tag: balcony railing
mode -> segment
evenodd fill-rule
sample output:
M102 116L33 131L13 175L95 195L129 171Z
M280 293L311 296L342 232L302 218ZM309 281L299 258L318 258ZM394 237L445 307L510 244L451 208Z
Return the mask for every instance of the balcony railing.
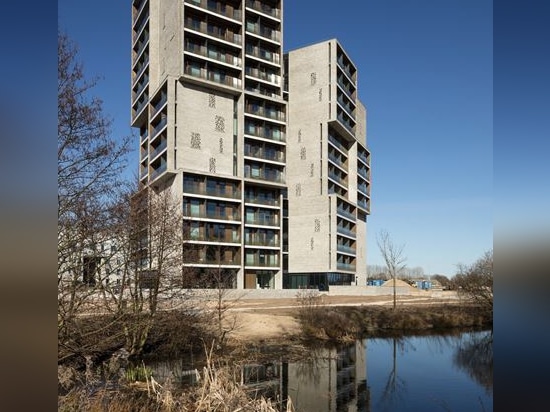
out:
M267 150L262 148L245 146L244 155L261 159L274 161L281 162L285 162L285 153L281 151Z
M149 20L149 12L146 13L146 14L141 17L140 16L140 20L136 22L136 26L134 28L134 39L137 39L141 33L142 30L148 22Z
M167 146L167 141L165 140L163 140L159 146L154 150L152 151L150 155L150 159L152 160L159 154L165 150L166 150Z
M355 80L354 77L354 76L351 71L351 65L349 64L344 63L342 54L341 54L337 60L338 65L351 80Z
M260 36L276 42L280 42L280 32L272 29L266 26L260 25L259 23L255 23L248 21L246 24L246 31Z
M266 205L275 206L279 206L279 200L278 198L274 198L263 196L256 196L248 194L245 194L245 202L248 203Z
M137 47L135 56L138 57L139 57L148 43L149 38L149 34L148 31L145 31L144 34L144 38L137 43L136 45Z
M280 19L280 9L272 7L268 5L261 1L255 0L247 0L246 2L246 6L263 13L270 16Z
M136 98L137 98L145 88L146 87L148 86L149 82L149 76L147 75L145 75L143 79L136 85L137 87L134 92L135 99Z
M154 140L155 138L162 130L167 124L167 119L168 118L164 117L159 121L161 122L158 123L152 128L151 133L151 140Z
M265 267L272 267L277 268L281 265L279 265L279 260L277 259L264 259L256 258L250 259L252 258L247 257L245 261L245 266L250 267L248 266Z
M237 9L233 9L232 7L228 7L223 3L210 0L185 0L185 3L191 4L221 15L228 18L235 20L241 20L242 15L241 10Z
M272 140L284 142L285 140L285 136L284 132L280 130L275 128L271 129L259 126L252 126L252 128L250 124L245 125L245 134L258 137L265 138Z
M167 100L167 95L163 93L159 101L153 105L151 112L151 117L155 116L162 107L166 104Z
M279 98L280 94L276 92L263 87L253 88L255 87L246 86L246 91L255 93L274 98Z
M244 174L246 178L250 178L264 180L272 182L281 183L285 183L284 174L278 171L274 170L258 169L260 170L250 170L246 168Z
M358 200L357 205L366 210L370 210L368 204L369 203L365 200Z
M205 22L188 17L185 21L185 28L200 32L202 33L240 46L242 42L242 35L235 33L228 29L212 25Z
M161 174L165 172L167 170L167 166L166 163L162 163L158 168L153 171L150 175L151 180L153 180Z
M185 69L185 73L194 77L200 78L232 87L236 88L240 88L242 84L241 79L223 74L219 72L214 71L210 71L204 68L198 68L189 66Z
M239 199L241 195L240 191L229 187L223 189L219 188L206 187L203 185L196 184L184 183L183 191L187 193L191 193L201 195L206 195L210 196L228 198L235 199Z
M244 240L246 245L257 246L276 247L279 247L280 245L279 239L270 239L272 240L254 237L250 238Z
M142 134L140 138L140 143L143 143L147 138L149 134L148 129L145 129L143 136Z
M344 101L343 97L340 94L337 99L338 102L345 110L350 116L351 117L355 120L355 116L354 109L348 102Z
M267 110L263 107L259 106L247 105L245 109L246 113L271 119L283 122L286 121L286 117L285 112L281 111L273 110Z
M352 213L343 209L343 208L338 207L337 209L337 213L350 219L355 221L356 219L356 218L355 214Z
M356 269L356 265L352 264L343 263L337 262L337 269L340 270L351 271L355 271Z
M346 168L345 160L343 160L342 161L341 156L330 153L328 155L329 160L333 162L335 164L344 169L346 169Z
M354 125L352 125L349 119L341 113L340 112L337 116L337 118L344 127L352 134L354 134Z
M356 233L351 230L340 226L337 226L337 233L343 234L354 238L356 237Z
M274 226L278 227L279 225L279 221L278 216L274 216L270 217L266 216L256 216L256 215L252 217L248 215L247 214L245 223L248 224L261 225L270 226Z
M146 95L142 95L142 96L135 105L135 109L134 116L138 114L147 106L148 100Z
M338 140L333 136L329 134L328 139L329 142L340 150L344 153L347 154L348 152L347 148Z
M337 83L347 96L353 101L355 100L354 96L354 92L351 87L350 85L345 84L345 83L342 77L338 77L337 82Z
M367 154L363 152L359 152L358 154L358 158L364 162L366 164L368 164L367 155Z
M187 43L185 50L188 52L192 53L224 63L238 67L242 67L242 59L229 53L220 52L220 51L193 43Z
M247 67L246 70L246 75L265 81L274 85L280 85L281 81L281 76L278 75L274 73L270 73L254 68Z
M280 57L279 53L275 53L262 48L253 46L247 43L246 48L246 54L278 65L280 64Z
M337 247L337 251L352 254L356 254L356 249L351 247L338 244Z
M199 264L210 265L223 266L232 265L230 266L240 265L240 258L228 259L221 259L221 260L213 258L202 258L201 257L194 259L186 258L185 261L186 264Z
M237 232L226 231L217 235L216 234L208 235L202 231L197 234L189 234L186 236L187 240L205 242L231 243L240 243L241 241L240 234L236 233Z
M329 170L328 175L331 179L339 183L344 186L348 185L347 184L347 179L341 177L341 176L334 172Z
M201 218L218 220L222 220L236 222L240 222L241 218L239 212L227 213L224 214L220 213L214 213L206 211L201 210L197 211L188 210L184 210L184 216L188 217L197 218Z
M363 193L363 194L368 195L368 192L367 185L361 184L358 185L358 190Z

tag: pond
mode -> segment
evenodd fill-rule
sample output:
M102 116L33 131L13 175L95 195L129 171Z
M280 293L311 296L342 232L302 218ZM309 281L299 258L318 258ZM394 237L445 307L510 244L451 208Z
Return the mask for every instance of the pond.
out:
M279 401L283 411L289 397L297 412L362 411L389 411L393 412L412 411L445 411L449 412L470 411L493 411L493 368L492 331L463 331L451 334L422 336L403 336L396 338L369 338L347 345L330 348L312 347L309 358L296 361L275 358L270 362L244 364L240 370L240 379L250 390ZM184 365L180 362L161 362L150 365L157 380L170 375L181 382L194 382L195 374L188 361Z

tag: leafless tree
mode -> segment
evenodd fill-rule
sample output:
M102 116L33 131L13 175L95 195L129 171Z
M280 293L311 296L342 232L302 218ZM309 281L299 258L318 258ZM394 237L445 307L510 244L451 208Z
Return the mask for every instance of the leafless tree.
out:
M377 235L377 244L386 264L387 270L393 281L393 309L396 310L396 281L399 274L406 266L405 262L407 257L404 257L404 245L396 245L391 238L387 231L383 230Z
M122 259L121 278L118 287L107 289L108 293L104 293L106 306L120 319L126 342L126 348L132 356L141 352L159 311L166 309L186 309L186 289L182 287L182 280L192 269L184 267L186 250L183 246L183 219L179 204L167 188L145 188L137 192L123 196L113 215L113 231L120 243L119 255Z
M58 232L58 338L61 357L79 349L73 338L79 331L77 315L94 299L98 287L103 283L97 276L104 262L98 255L98 249L104 240L106 216L113 190L120 181L121 172L125 166L125 155L129 149L129 137L116 140L111 137L111 121L104 112L101 100L91 95L93 87L97 84L97 79L86 79L82 64L78 59L78 50L67 34L59 32L58 37Z
M488 251L474 263L470 265L459 265L459 272L454 276L453 281L458 290L459 294L468 300L478 305L492 314L493 308L493 250Z

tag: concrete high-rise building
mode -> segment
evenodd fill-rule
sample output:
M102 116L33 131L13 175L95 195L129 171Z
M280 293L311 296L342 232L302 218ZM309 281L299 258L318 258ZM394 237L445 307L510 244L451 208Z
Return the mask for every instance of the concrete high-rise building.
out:
M330 40L292 51L285 55L285 66L288 100L287 176L288 196L288 274L284 287L295 288L307 285L366 285L366 226L367 216L370 212L370 153L366 145L366 109L357 97L357 68L337 40Z
M168 191L181 203L187 251L185 265L196 271L200 287L211 286L212 275L223 269L228 286L238 288L277 288L320 284L310 277L307 283L290 281L291 272L311 273L294 253L303 253L303 249L293 238L297 230L286 226L292 223L293 198L295 183L288 185L289 172L295 173L286 155L301 150L296 135L288 139L287 105L283 88L283 0L133 0L132 5L132 73L131 122L140 134L139 185L159 193ZM348 212L354 219L344 217L343 223L329 214L320 218L322 228L335 221L334 233L341 228L355 233L355 237L341 239L335 235L328 244L317 238L316 253L321 253L321 247L336 257L323 267L315 265L314 273L329 273L328 284L340 270L345 276L336 278L339 283L355 278L355 273L366 273L363 220L368 212L368 190L361 192L359 184L349 177L348 193L329 196L335 190L328 179L323 195L334 202L334 207ZM325 122L325 140L329 133L346 148L347 166L350 177L361 164L355 157L368 154L364 146L364 131L364 111L356 99L354 74L344 72L343 84L353 88L353 98L337 99L336 84L339 77L333 77L334 95L334 117L319 117L318 122ZM345 132L348 125L341 120L346 115L354 116L354 132ZM299 73L289 75L289 101L293 102L293 84ZM323 173L342 173L328 163L324 163ZM361 209L360 193L367 195L365 209ZM331 252L346 247L355 254ZM355 107L350 113L340 112L348 108L341 100ZM323 75L319 67L317 83L319 89ZM345 54L341 51L352 71L356 70ZM325 158L335 151L320 150ZM308 160L313 163L314 150L309 151ZM294 58L292 53L288 61L292 67ZM307 130L307 125L294 127ZM368 168L368 156L363 164Z

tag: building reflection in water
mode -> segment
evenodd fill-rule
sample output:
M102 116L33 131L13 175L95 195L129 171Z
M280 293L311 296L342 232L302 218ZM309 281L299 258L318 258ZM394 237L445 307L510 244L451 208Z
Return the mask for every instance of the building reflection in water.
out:
M253 395L268 397L279 402L282 410L286 410L286 404L289 396L296 410L321 412L344 411L348 412L363 411L370 411L370 395L367 383L365 351L364 342L359 341L353 344L332 349L321 348L314 350L309 360L297 362L278 362L259 364L249 364L242 367L241 382L254 392Z

